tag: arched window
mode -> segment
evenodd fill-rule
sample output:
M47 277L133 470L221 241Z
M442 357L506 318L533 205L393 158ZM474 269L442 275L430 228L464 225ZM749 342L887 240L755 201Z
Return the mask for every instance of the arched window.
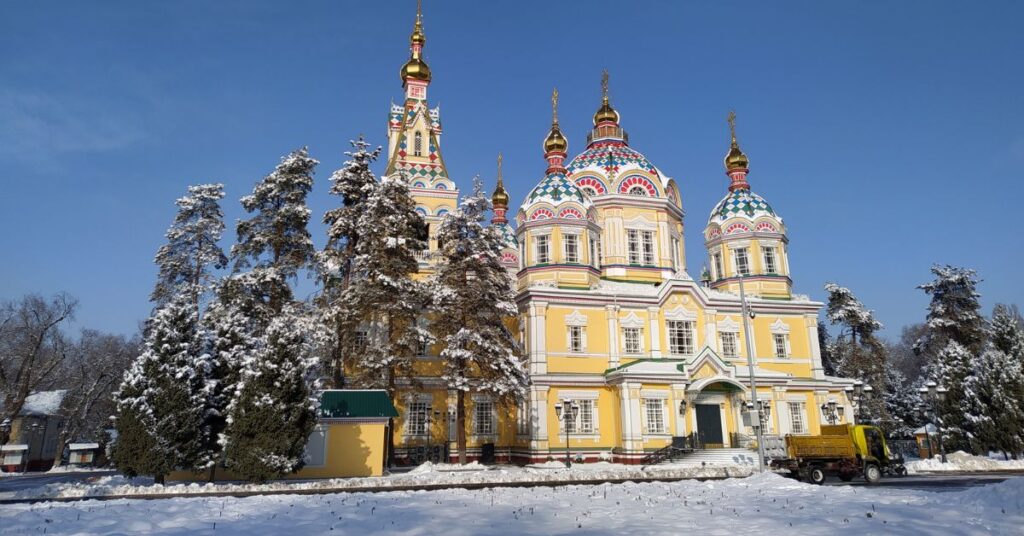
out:
M416 132L414 136L414 156L422 156L422 144L423 146L422 133L420 132Z
M592 197L597 195L596 191L593 187L589 186L584 186L583 188L582 186L582 191L588 196Z
M632 186L628 191L628 195L639 196L647 196L647 191L644 187L640 186Z

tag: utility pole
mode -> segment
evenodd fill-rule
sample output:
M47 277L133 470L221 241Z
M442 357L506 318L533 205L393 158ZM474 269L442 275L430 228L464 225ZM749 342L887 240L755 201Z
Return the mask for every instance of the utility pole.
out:
M755 377L753 350L751 331L749 321L750 320L747 301L745 293L744 281L745 275L739 274L741 306L741 314L743 318L743 323L747 354L747 360L749 372L749 378L753 410L756 415L756 420L752 423L755 430L756 438L758 446L759 468L760 473L765 471L765 456L762 429L762 412L758 398Z

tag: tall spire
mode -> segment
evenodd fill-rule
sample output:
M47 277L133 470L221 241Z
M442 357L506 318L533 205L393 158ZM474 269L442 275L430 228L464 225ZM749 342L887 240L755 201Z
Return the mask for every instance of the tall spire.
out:
M429 68L422 57L422 51L426 40L422 22L422 0L417 0L417 12L413 30L410 36L410 58L403 66L400 72L400 76L403 83L403 87L407 87L411 82L415 85L422 85L424 88L431 81L431 73Z
M605 122L611 122L617 124L620 118L618 112L610 105L609 92L609 74L606 68L602 73L601 83L602 93L602 105L593 117L593 122L595 126Z
M749 168L749 161L738 145L735 126L736 120L736 115L734 111L730 111L727 117L730 129L731 141L730 149L724 160L727 173L731 180L729 190L732 191L739 189L749 189L749 184L746 179Z
M609 90L609 72L603 69L601 81L602 104L593 117L594 128L588 136L588 145L598 141L606 141L628 143L628 135L619 125L620 118L619 113L610 105Z
M545 157L549 162L548 172L556 171L565 172L564 161L567 155L568 141L561 132L558 120L558 100L559 96L557 88L553 88L551 100L552 106L552 126L544 142Z
M497 158L497 178L495 190L492 195L493 213L492 223L497 224L503 224L507 223L507 219L506 215L509 198L508 193L504 190L502 171L503 155L499 152Z

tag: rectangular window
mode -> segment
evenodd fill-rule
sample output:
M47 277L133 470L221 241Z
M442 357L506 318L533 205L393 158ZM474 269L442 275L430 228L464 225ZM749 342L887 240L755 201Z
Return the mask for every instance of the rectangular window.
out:
M407 408L405 430L406 435L410 435L419 436L427 434L427 428L428 416L431 410L431 406L428 402L415 401L410 403Z
M565 254L565 263L579 263L579 252L578 235L564 235L563 239Z
M771 247L764 247L763 251L765 270L766 273L773 274L777 273L777 265L775 252L775 248Z
M430 346L427 340L424 339L419 342L419 354L422 356L430 356Z
M668 333L670 353L674 355L692 355L694 351L693 321L667 321Z
M641 253L640 232L636 230L627 230L628 260L629 264L641 264Z
M474 406L474 430L477 435L493 435L495 432L494 411L494 405L492 401L486 400L477 400Z
M584 327L580 326L569 326L568 330L569 348L570 352L577 353L581 353L585 351L585 336Z
M780 358L789 358L788 351L787 336L784 334L773 334L774 345L775 349L775 357Z
M746 276L750 274L749 260L747 250L746 248L739 248L734 250L736 265L736 270L738 274Z
M600 267L602 261L603 255L602 244L600 239L597 239L596 244L597 242L597 255L595 259L595 266Z
M368 332L365 330L357 330L355 334L354 341L354 346L357 351L363 351L367 347L368 341Z
M738 334L734 332L722 332L720 333L722 356L728 358L734 358L738 356Z
M654 233L650 231L642 231L643 247L643 263L646 265L655 265L654 240Z
M598 266L597 257L597 253L596 240L591 239L589 243L590 247L589 249L590 263L592 266L596 267Z
M713 256L713 264L715 272L714 275L715 280L724 278L722 263L722 258L720 253L715 253Z
M550 262L550 235L540 235L535 237L536 249L536 262L540 264L545 264Z
M644 399L645 410L646 414L647 434L662 434L666 433L665 427L664 408L664 401L661 399Z
M796 434L802 434L806 433L806 430L804 422L804 403L800 402L789 402L788 404L790 416L791 429L791 433Z
M641 328L635 328L627 327L623 329L624 353L631 354L638 354L642 352L641 332Z
M518 402L517 413L516 431L518 435L528 435L530 432L530 420L531 414L529 404L525 399Z
M679 249L680 241L674 237L672 240L672 253L671 251L672 267L673 271L677 271L680 269L679 254Z
M580 406L579 417L579 433L589 434L594 433L594 400L581 400L576 403Z

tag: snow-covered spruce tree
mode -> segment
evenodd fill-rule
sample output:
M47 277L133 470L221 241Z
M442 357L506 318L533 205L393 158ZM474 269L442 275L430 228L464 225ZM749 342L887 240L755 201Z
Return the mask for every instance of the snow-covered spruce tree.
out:
M309 269L315 253L307 226L310 214L305 200L313 185L312 173L317 163L304 148L285 156L276 169L257 184L252 194L242 198L242 206L254 216L237 224L238 242L232 249L235 273L223 281L219 292L221 301L241 318L231 318L229 329L246 331L234 334L241 342L226 341L235 357L218 364L217 369L223 380L221 392L231 393L223 410L226 425L219 442L224 446L224 460L231 470L252 481L260 481L292 472L302 467L302 449L315 423L316 360L312 357L317 339L315 325L309 321L309 313L303 305L295 301L289 282L302 270Z
M955 341L970 353L978 354L982 350L987 339L987 327L981 312L979 301L980 295L977 291L978 279L974 270L946 265L942 266L937 265L930 268L936 279L918 287L932 297L926 318L926 330L915 346L915 351L921 352L930 350L936 354L946 347L949 340Z
M972 360L982 352L988 337L986 322L981 313L977 288L979 281L974 270L959 267L935 265L931 270L936 279L919 287L932 297L926 318L926 330L915 346L915 351L932 353L935 357L928 365L927 377L947 389L946 401L940 407L939 420L950 437L948 448L962 448L969 451L972 447L970 442L975 430L969 417L972 413L971 402L965 390L965 383L972 372Z
M209 358L198 346L198 320L190 302L174 299L155 311L148 323L143 352L135 361L125 376L117 396L119 414L115 422L118 432L118 449L125 449L115 454L115 461L122 462L125 472L153 475L159 482L173 469L203 470L210 462L206 449L208 434L205 418L207 408L206 383L209 372ZM140 451L139 446L151 446L148 451ZM147 459L133 459L137 455Z
M819 323L817 327L819 346L822 358L822 363L825 374L831 376L836 376L838 367L833 349L834 344L833 340L826 327L823 323Z
M904 438L908 438L916 428L925 423L920 419L917 409L922 402L916 386L906 378L900 370L891 361L887 361L885 368L885 384L882 397L885 407L885 412L892 421L886 424L886 431L892 436Z
M328 353L331 380L335 387L344 387L344 356L353 354L356 350L355 332L344 329L341 313L345 310L340 304L340 297L349 282L362 228L359 224L365 202L377 186L377 180L370 168L381 152L380 147L372 151L368 150L370 145L361 137L356 141L351 141L354 150L344 153L351 158L344 163L343 167L332 174L330 193L341 197L341 206L330 210L324 216L328 238L325 248L319 253L317 265L323 289L317 303L321 309L325 324L331 326L333 334Z
M974 360L972 374L967 377L964 387L966 416L972 429L974 446L981 452L996 451L1016 457L1024 448L1024 400L1021 396L1024 391L1024 372L1021 361L991 345Z
M474 193L460 204L460 208L446 216L438 229L438 238L442 245L438 269L433 279L435 308L433 332L446 345L441 354L444 366L442 377L448 389L457 391L456 432L460 463L466 463L466 395L472 391L491 395L499 405L523 400L528 382L528 376L513 335L505 323L517 313L511 281L501 261L502 239L497 229L483 225L490 202L483 192L482 184L477 177L474 181Z
M349 282L340 292L332 308L344 342L354 341L357 331L366 330L366 345L347 354L355 385L384 388L394 397L399 380L412 380L413 362L423 344L433 342L429 332L418 324L417 320L429 304L429 295L424 284L412 278L418 267L415 254L427 248L425 224L409 194L406 178L400 177L384 177L379 184L374 185L369 195L361 205L361 213L357 221L360 237L354 248Z
M876 337L876 333L883 325L874 318L873 312L867 309L856 297L851 290L833 283L827 283L824 288L828 293L827 316L832 325L841 325L841 332L829 350L838 376L861 380L873 388L873 397L868 399L861 411L861 415L869 415L872 420L881 422L888 427L891 423L885 400L887 393L886 369L887 357L886 346Z
M1016 307L1003 304L995 304L991 319L991 344L997 349L1024 362L1024 322Z
M255 483L292 473L302 467L305 445L316 423L316 401L312 393L317 389L319 357L315 354L318 328L314 321L315 316L301 304L285 305L283 312L271 320L256 349L243 355L231 400L228 405L225 441L225 454L230 470Z
M167 243L158 250L155 261L159 268L159 274L151 299L158 307L182 296L188 297L198 311L202 297L206 292L213 279L210 267L220 269L227 266L228 259L219 245L224 228L223 214L219 202L224 197L223 184L203 184L188 187L188 195L175 201L179 209L174 221L166 233Z

